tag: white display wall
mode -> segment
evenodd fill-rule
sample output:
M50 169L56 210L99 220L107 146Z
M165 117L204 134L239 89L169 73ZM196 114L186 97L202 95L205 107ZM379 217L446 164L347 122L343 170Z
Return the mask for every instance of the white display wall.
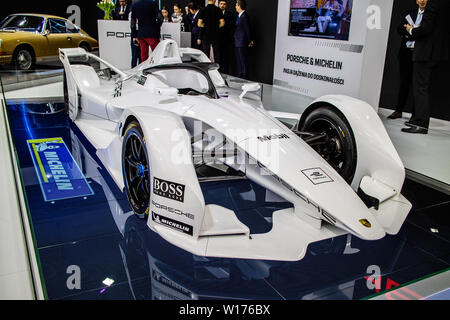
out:
M98 20L99 56L106 61L117 67L121 70L127 70L131 68L131 35L130 22L128 21L112 20ZM190 32L181 32L181 28L179 23L163 23L161 27L161 39L173 39L180 47L190 47Z
M311 97L317 97L327 94L344 94L359 98L367 102L377 109L379 101L389 30L392 10L393 0L357 0L353 2L348 40L339 40L289 35L290 0L279 0L278 9L276 47L274 69L274 85L293 90L301 94Z

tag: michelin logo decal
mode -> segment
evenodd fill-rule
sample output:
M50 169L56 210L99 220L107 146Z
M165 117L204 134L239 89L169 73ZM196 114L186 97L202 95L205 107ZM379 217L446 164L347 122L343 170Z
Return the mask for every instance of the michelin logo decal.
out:
M69 198L92 195L93 191L87 182L66 146L62 138L51 138L49 139L43 139L27 140L28 145L42 190L45 201L51 201Z
M183 223L160 215L152 211L152 220L157 223L160 224L170 227L176 230L187 234L192 236L193 234L193 227L189 225Z

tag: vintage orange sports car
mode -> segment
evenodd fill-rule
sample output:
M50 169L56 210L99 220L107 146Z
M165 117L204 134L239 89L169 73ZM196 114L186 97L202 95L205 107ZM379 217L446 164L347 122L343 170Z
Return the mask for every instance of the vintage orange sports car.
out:
M84 31L66 19L56 16L41 14L13 14L6 17L0 24L0 65L13 64L17 69L26 70L33 68L36 63L46 62L58 60L59 48L69 48L80 47L90 51L98 49L98 42Z

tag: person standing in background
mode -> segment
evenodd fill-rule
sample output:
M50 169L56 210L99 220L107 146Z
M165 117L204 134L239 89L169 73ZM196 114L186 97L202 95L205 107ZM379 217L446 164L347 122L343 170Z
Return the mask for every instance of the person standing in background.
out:
M202 49L201 40L201 28L199 27L198 26L199 8L197 4L191 1L188 5L189 10L191 14L192 18L191 43L191 47L197 49L201 50Z
M121 0L117 1L119 2L114 11L114 12L113 16L114 20L121 20L125 21L128 20L131 7L128 3L127 0Z
M386 118L393 119L402 118L402 113L407 101L412 82L413 66L412 58L415 42L410 40L411 36L406 30L404 26L405 24L414 23L414 25L418 27L420 25L424 11L426 7L428 0L416 0L418 7L408 11L408 12L402 20L397 28L397 32L402 38L398 55L399 65L400 86L399 88L397 104L395 111ZM414 106L413 109L413 113L409 122L414 121Z
M225 22L222 12L215 4L215 0L209 0L207 6L200 11L197 25L201 28L201 36L202 48L205 54L210 58L210 53L211 47L213 48L214 60L216 62L220 61L219 32L220 28L224 28Z
M222 12L225 23L224 27L219 30L220 34L219 40L220 52L221 53L220 58L218 62L220 66L220 72L231 75L232 71L232 62L234 54L233 50L234 46L233 44L234 40L233 37L236 18L232 12L226 10L227 8L227 0L219 0L219 8Z
M185 26L184 31L187 32L191 32L192 30L192 22L193 16L190 11L188 5L186 5L185 8L185 15L184 13L185 21Z
M131 68L137 67L136 66L141 62L140 57L140 49L139 42L131 36L131 54L132 52ZM132 5L136 2L136 0L132 0L131 3L129 12L128 19L130 22L130 29L131 27L131 22L132 8L131 10ZM136 29L138 29L138 21L136 21L135 24Z
M254 43L251 36L250 27L249 17L246 8L247 4L245 0L237 0L236 5L236 10L238 14L236 25L236 29L234 34L235 50L236 57L237 77L244 79L247 79L247 72L248 48L253 47Z
M152 51L153 51L159 42L161 35L160 28L162 24L162 17L159 13L157 3L153 0L138 0L132 5L131 26L133 39L137 39L139 43L141 52L141 63L147 60L149 55L149 45ZM136 20L139 24L138 30L136 27Z
M164 5L161 9L161 13L163 18L163 23L171 22L171 19L170 14L166 7Z
M183 10L180 4L176 3L173 7L174 12L172 15L172 22L181 24L181 31L186 31L186 28L189 28L190 23L187 21L187 17L184 13L183 15Z
M415 42L413 57L413 81L414 103L414 120L406 124L409 128L402 128L401 131L407 133L427 134L430 120L431 108L431 96L430 94L432 73L436 68L440 62L448 60L449 56L448 29L447 15L450 10L450 0L428 0L420 25L417 27L409 23L404 26L411 36L411 40Z

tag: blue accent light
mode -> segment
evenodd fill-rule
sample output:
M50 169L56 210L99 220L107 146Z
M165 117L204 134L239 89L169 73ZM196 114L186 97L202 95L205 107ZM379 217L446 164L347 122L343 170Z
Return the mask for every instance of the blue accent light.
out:
M23 120L24 126L27 133L28 138L30 139L34 139L34 133L33 133L32 129L29 124L27 114L25 110L26 110L26 107L24 103L21 104L21 109Z

